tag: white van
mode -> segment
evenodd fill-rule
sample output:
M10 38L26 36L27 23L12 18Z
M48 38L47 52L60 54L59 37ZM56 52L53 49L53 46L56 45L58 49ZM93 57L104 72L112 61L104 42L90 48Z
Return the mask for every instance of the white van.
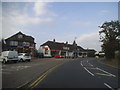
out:
M3 63L7 63L8 61L12 61L17 62L18 60L18 52L16 51L3 51L1 54L1 59L0 59L2 62Z

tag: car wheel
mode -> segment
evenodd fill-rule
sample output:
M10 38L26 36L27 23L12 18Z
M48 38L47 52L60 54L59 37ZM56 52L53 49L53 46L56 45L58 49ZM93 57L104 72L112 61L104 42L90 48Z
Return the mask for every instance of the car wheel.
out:
M6 64L6 60L4 59L3 58L3 63Z
M21 57L20 61L23 62L24 61Z
M30 62L32 60L29 59L28 61Z

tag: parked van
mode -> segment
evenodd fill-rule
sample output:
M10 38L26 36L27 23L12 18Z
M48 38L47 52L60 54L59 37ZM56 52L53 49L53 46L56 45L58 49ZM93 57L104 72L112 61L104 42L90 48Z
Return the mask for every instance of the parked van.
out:
M1 58L0 61L1 59L2 63L6 63L10 61L12 61L17 62L18 60L18 52L16 51L3 51L1 54Z

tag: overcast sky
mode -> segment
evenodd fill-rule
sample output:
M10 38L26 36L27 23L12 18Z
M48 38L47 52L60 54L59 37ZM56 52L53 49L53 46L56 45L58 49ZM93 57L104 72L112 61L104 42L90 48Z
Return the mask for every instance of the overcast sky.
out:
M102 25L105 21L118 20L118 2L2 2L2 36L3 38L7 38L16 33L20 31L25 34L28 35L33 36L35 39L36 44L37 48L46 41L56 39L57 42L64 42L68 41L68 43L72 44L76 36L76 41L79 46L81 46L86 49L87 48L94 49L98 51L101 50L100 46L102 45L101 44L99 40L99 32L100 28L98 26Z

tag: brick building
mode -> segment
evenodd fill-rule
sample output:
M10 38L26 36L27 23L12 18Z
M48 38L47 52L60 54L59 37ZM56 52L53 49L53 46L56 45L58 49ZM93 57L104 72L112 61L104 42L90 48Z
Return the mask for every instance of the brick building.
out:
M19 52L17 53L30 53L33 57L35 53L36 43L34 42L34 38L31 36L26 35L21 32L19 32L14 35L4 40L2 44L2 51L10 50L14 50Z

